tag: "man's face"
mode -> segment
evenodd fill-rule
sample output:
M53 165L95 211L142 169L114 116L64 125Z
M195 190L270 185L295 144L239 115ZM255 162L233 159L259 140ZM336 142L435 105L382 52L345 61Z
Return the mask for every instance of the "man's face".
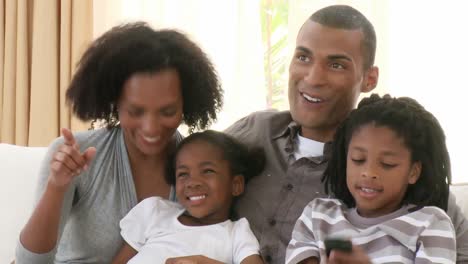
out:
M354 107L361 92L371 91L376 85L378 76L378 69L374 67L364 71L363 64L362 40L364 36L360 30L347 30L328 27L309 20L301 28L296 41L296 48L289 69L289 101L292 117L301 127L301 136L324 142L332 140L335 130Z

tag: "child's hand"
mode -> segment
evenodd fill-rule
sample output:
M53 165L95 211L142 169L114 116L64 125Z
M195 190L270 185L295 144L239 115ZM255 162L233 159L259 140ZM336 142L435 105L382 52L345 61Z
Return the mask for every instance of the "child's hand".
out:
M217 264L223 263L206 257L201 255L195 255L193 256L189 256L173 258L168 258L165 263L166 264L212 264L210 263Z
M64 138L64 144L62 144L54 154L50 163L50 167L49 184L61 190L66 190L66 189L75 176L79 175L84 170L86 170L89 164L94 157L96 152L96 148L92 147L86 149L82 154L80 151L78 144L77 144L73 135L70 130L63 128L61 132Z
M351 252L345 252L337 250L332 250L330 254L330 256L327 263L332 264L342 264L340 263L347 264L371 264L371 262L369 258L362 248L358 246L353 245L352 248Z

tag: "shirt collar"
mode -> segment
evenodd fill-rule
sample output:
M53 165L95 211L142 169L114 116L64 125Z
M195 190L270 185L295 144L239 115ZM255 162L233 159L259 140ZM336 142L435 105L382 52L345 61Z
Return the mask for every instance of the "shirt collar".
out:
M275 132L277 133L273 133L273 140L275 140L279 138L288 137L289 137L289 139L286 145L286 149L285 149L287 153L292 153L294 150L294 144L296 136L300 131L300 125L296 122L292 120L291 121L286 127L282 129L277 129L279 130ZM330 141L325 143L324 148L324 153L323 157L327 160L329 159L331 155L332 145L332 141Z
M294 135L295 138L295 136L300 130L300 125L295 122L296 121L291 121L286 127L282 129L277 129L279 130L274 133L273 134L273 139L277 139L283 137L285 137L289 135Z

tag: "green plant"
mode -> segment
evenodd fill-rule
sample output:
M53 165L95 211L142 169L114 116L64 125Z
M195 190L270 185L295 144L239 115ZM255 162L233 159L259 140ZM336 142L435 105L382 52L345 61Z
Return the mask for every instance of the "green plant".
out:
M261 0L261 7L262 31L262 38L264 46L264 64L266 83L266 89L267 93L266 98L268 108L284 109L287 101L287 71L287 43L288 29L287 25L288 21L288 14L289 0Z

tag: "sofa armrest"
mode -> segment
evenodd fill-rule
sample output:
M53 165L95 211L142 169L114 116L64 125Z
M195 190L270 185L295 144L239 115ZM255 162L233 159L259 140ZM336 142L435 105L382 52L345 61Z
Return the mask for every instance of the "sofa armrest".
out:
M0 239L0 263L10 263L14 258L14 253L18 237L21 229L29 217L32 209L39 168L47 150L45 147L24 147L6 144L0 144L0 173L2 181L0 185L0 208L2 208L2 216L0 220L0 225L2 229L2 235Z
M467 219L468 219L468 183L464 183L466 184L454 184L450 186L450 190L454 195L455 196L457 205L461 208L461 210Z

